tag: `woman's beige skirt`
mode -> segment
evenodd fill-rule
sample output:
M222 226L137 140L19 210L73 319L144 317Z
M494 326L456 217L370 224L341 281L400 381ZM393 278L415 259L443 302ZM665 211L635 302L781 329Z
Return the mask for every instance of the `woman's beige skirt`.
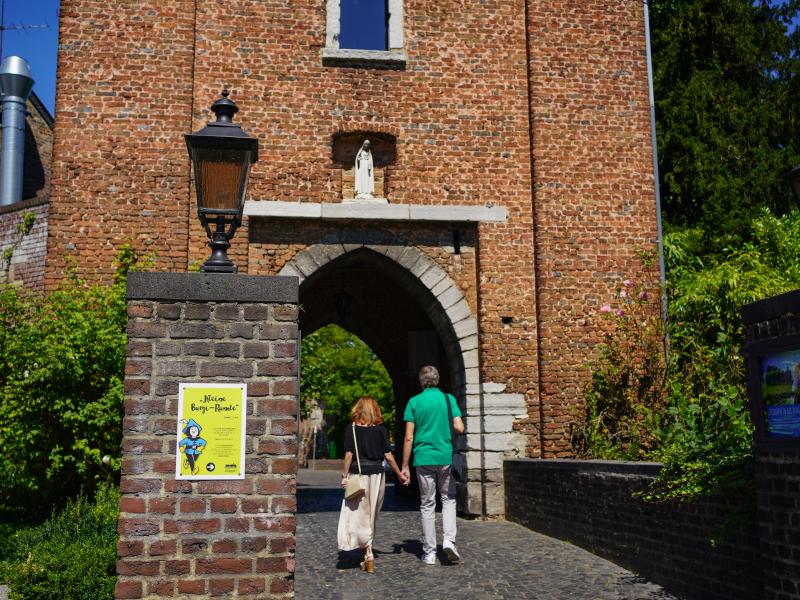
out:
M375 533L376 522L383 503L385 488L385 473L364 476L366 487L365 493L358 498L353 500L343 499L338 527L338 546L340 550L347 551L365 547L372 544Z

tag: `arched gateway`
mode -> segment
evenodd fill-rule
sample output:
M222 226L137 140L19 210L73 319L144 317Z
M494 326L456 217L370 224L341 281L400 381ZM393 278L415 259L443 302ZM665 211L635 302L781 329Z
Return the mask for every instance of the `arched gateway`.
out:
M381 245L355 241L348 235L334 235L299 252L283 266L279 274L298 277L300 281L300 329L305 336L323 326L335 323L355 333L375 351L391 375L397 406L396 440L401 440L403 432L402 412L408 399L419 391L416 373L422 365L430 363L439 366L442 379L441 387L454 393L466 418L468 432L466 450L469 483L459 488L460 511L478 514L502 511L498 477L490 472L500 468L501 456L487 458L484 454L519 454L515 449L524 447L511 431L513 415L507 415L508 431L492 431L492 447L488 450L479 373L479 341L477 320L472 307L457 283L426 253L396 237ZM524 400L520 394L515 408L509 402L505 412L518 411L518 419L526 416Z

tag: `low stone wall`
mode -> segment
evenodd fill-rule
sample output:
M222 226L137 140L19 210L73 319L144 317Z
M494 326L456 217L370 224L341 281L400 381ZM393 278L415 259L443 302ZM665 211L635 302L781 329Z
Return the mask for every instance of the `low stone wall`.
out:
M689 599L716 600L751 600L763 597L763 589L754 498L712 499L689 503L648 503L633 497L632 493L646 488L659 471L660 465L653 463L629 463L594 461L517 459L504 462L507 518L541 533L568 541L633 571ZM725 528L727 519L738 507L743 509L730 527ZM721 535L725 531L720 543L713 545L710 540Z
M756 480L758 495L761 559L764 574L765 600L795 600L800 597L800 517L800 452L765 452L756 454Z
M208 274L132 273L128 279L128 325L119 534L116 598L212 597L293 598L297 461L298 333L298 284L295 278ZM247 383L247 407L244 479L197 481L175 479L178 396L180 382Z

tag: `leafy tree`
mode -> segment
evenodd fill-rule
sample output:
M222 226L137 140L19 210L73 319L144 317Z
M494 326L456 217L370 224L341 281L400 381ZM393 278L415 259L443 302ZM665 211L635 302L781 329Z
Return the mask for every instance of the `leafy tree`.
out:
M800 10L800 0L780 2L761 0L652 0L651 22L658 139L663 209L670 224L700 226L706 231L704 253L718 251L750 234L750 222L764 206L780 216L793 208L791 193L781 175L800 162L800 76L799 34L788 29Z
M395 407L392 383L388 373L373 351L356 336L335 325L329 325L304 338L301 345L301 399L303 411L307 412L309 403L314 399L323 407L329 426L327 433L330 439L340 441L343 437L344 429L350 421L350 409L361 396L371 396L376 400L381 410L387 428L391 433L395 416Z

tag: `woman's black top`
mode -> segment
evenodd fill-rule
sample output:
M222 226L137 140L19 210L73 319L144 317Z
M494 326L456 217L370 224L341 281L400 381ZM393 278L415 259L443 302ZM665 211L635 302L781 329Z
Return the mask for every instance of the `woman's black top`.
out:
M356 425L355 428L358 446L358 451L361 464L361 473L367 475L384 473L382 463L384 454L391 451L389 443L387 430L383 425L363 426ZM351 423L346 429L344 440L344 452L353 452L353 457L349 472L354 474L358 474L358 464L355 454L355 447L353 441L353 427Z

